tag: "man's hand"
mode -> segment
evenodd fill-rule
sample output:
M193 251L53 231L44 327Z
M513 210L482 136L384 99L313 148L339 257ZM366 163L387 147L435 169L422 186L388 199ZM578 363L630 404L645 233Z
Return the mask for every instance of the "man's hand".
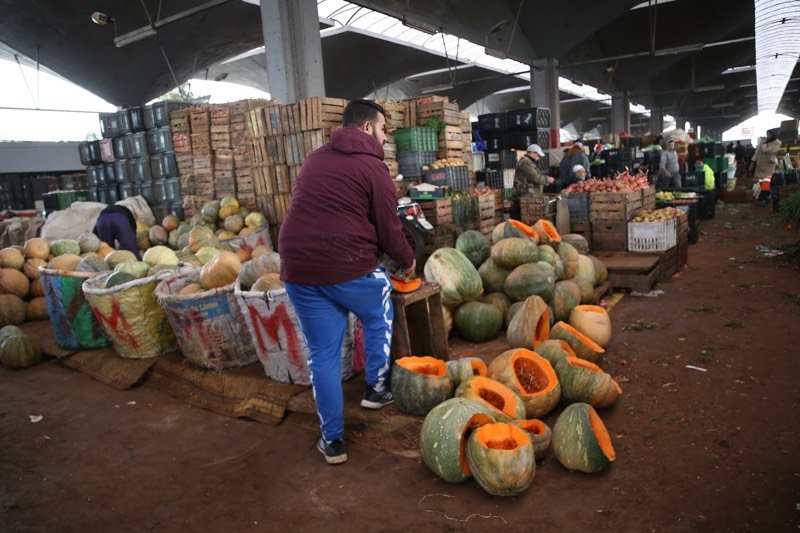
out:
M403 272L406 279L410 279L414 277L416 273L416 260L414 260L411 266L405 269L404 270Z
M556 180L552 177L547 176L547 183L549 184L553 184L555 181Z

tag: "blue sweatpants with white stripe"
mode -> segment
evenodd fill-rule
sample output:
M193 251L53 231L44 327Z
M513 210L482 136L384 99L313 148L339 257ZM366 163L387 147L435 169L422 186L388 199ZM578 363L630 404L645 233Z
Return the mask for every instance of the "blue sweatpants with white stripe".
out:
M375 271L366 276L340 284L319 286L302 284L286 283L285 287L299 320L309 351L308 359L314 396L323 436L329 441L343 438L344 432L343 400L341 366L341 349L347 324L348 311L354 313L362 323L366 350L366 383L379 392L385 389L391 362L390 352L392 332L393 309L391 298L392 285L388 275L383 267L378 267Z

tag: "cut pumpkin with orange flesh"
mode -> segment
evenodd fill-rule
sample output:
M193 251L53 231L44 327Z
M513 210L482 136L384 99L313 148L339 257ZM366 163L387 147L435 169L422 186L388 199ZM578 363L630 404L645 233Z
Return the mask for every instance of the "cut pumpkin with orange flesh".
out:
M612 331L610 318L607 312L603 307L592 305L578 305L571 310L569 320L570 325L594 341L601 346L607 346L610 341Z
M562 239L560 234L552 223L545 219L539 219L533 227L533 229L539 236L540 244L560 243Z
M533 443L535 456L537 460L543 458L549 450L552 439L552 432L550 427L541 420L537 419L521 419L510 422L518 426L528 432Z
M602 408L612 405L622 393L622 389L610 374L603 372L601 368L591 362L574 357L567 357L556 362L554 366L555 371L558 376L564 398L570 401L585 402L596 408Z
M564 322L558 322L550 329L550 338L564 340L569 344L578 357L595 363L599 362L605 352L604 348L599 345L591 339L570 325Z
M532 295L525 299L521 309L512 318L507 329L507 340L511 346L535 350L539 343L548 339L550 335L550 308L544 300L538 295Z
M391 377L391 388L398 408L403 412L420 416L424 416L435 406L452 397L453 391L453 382L447 375L447 368L445 362L433 357L425 356L423 357L404 357L395 361Z
M471 471L478 484L490 494L498 496L515 496L521 493L532 484L535 473L535 454L530 435L524 430L513 424L501 422L479 426L470 436L467 448L467 455Z
M505 385L520 396L525 406L526 418L537 418L550 412L557 404L561 396L561 387L556 373L548 361L534 352L526 349L513 349L505 352L495 358L489 365L489 373L492 378Z
M477 402L487 407L496 420L508 421L525 417L525 406L518 394L505 385L491 378L476 376L471 379L461 383L456 392L456 396L463 397Z
M520 221L513 219L509 219L505 221L518 231L521 235L537 242L537 245L540 241L540 236L536 230L530 226Z
M558 461L568 469L581 471L587 473L595 473L602 470L615 460L616 456L609 434L603 422L592 406L585 403L575 403L568 406L560 415L553 429L552 447Z
M405 293L412 292L416 290L421 286L422 282L422 278L415 278L407 281L396 277L391 277L392 284L394 289L398 292Z

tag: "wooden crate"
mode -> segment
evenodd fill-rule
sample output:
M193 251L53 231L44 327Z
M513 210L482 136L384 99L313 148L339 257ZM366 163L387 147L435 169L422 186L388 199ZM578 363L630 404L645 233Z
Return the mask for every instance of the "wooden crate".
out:
M394 359L416 354L425 353L447 360L449 350L440 293L440 288L438 284L426 282L418 290L408 293L392 292L392 302L394 310L393 329L391 348L391 354Z
M432 118L439 120L447 125L460 127L461 123L460 111L457 103L453 103L446 101L437 101L439 102L421 103L416 103L416 117L417 123L423 123Z
M488 219L477 220L472 222L473 227L471 228L482 234L491 241L491 237L493 230L495 226L495 220L493 215L492 218Z
M673 247L666 251L661 253L660 271L659 278L660 281L668 280L671 276L675 274L677 270L677 247Z
M520 209L522 222L532 225L536 223L539 219L546 218L556 214L556 204L553 200L558 198L558 194L525 194L520 197Z
M589 243L590 249L594 249L593 240L592 223L588 221L570 221L570 233L581 235Z
M176 154L191 154L192 150L192 146L191 141L190 134L186 132L175 132L173 129L172 138L173 150Z
M428 201L424 201L418 202L421 208L425 217L432 225L436 226L444 224L452 224L453 220L451 199L448 197L446 198Z
M453 224L445 223L440 225L435 226L433 230L424 235L425 250L425 254L430 255L437 249L444 247L453 247L455 243L455 234Z
M342 121L342 116L347 100L334 98L308 98L301 101L298 105L299 116L298 120L299 127L297 131L308 131L318 129L330 128L341 125Z
M190 123L188 110L181 110L170 113L170 128L172 133L190 133Z
M203 107L195 107L190 109L189 115L191 134L200 133L209 133L210 122L208 109Z
M594 256L604 263L608 271L608 280L616 287L629 289L642 292L650 292L658 281L661 273L661 254L639 254L624 252L599 252L595 251Z
M688 247L689 249L688 236L687 238L679 242L677 248L676 267L676 271L681 272L688 263Z
M266 110L263 108L256 108L248 111L245 116L246 118L246 126L249 136L255 139L256 138L265 137L269 131L265 119L265 114Z
M656 192L655 187L650 187L645 189L641 189L642 199L642 209L655 209L656 205Z
M628 237L627 222L613 221L599 221L595 222L591 222L591 241L593 250L616 251L627 251L628 241Z
M627 221L635 215L642 208L642 199L640 191L630 193L590 193L589 214L590 221Z

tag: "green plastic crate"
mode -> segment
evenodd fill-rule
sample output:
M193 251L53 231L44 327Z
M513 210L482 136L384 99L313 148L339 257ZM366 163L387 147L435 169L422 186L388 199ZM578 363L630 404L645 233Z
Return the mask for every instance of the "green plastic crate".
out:
M432 128L422 127L396 129L393 134L398 154L413 152L434 152L438 151L438 134L436 130Z

